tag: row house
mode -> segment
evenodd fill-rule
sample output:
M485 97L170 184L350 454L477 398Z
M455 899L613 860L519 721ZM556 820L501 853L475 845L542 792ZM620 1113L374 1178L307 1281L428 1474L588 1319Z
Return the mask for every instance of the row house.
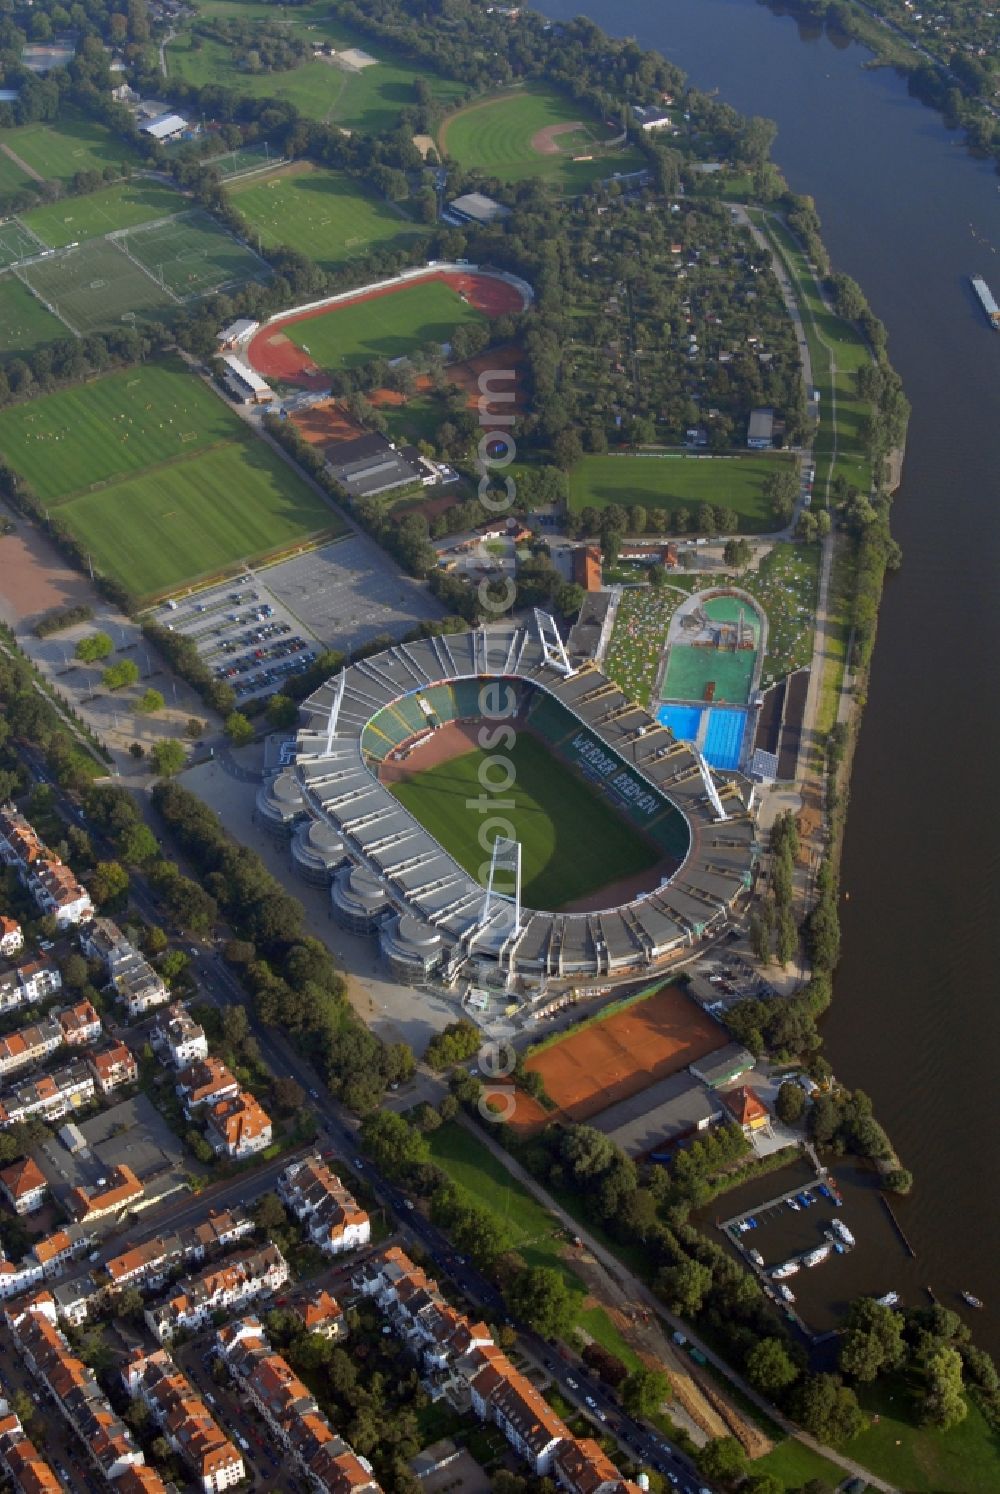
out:
M0 1299L5 1300L22 1296L48 1279L59 1275L67 1264L84 1253L91 1246L94 1237L92 1231L78 1224L71 1224L37 1241L20 1262L0 1261Z
M454 1366L472 1349L490 1347L494 1341L485 1323L474 1323L447 1302L435 1281L400 1248L394 1246L375 1259L364 1263L352 1276L353 1286L373 1299L398 1336L405 1339L418 1353L429 1370L444 1371Z
M37 1115L48 1121L55 1120L92 1102L96 1093L95 1081L86 1063L78 1058L51 1073L21 1080L0 1094L0 1129L32 1116Z
M62 983L61 973L52 961L43 958L26 962L12 970L0 973L0 1016L25 1004L40 1002L61 989Z
M0 1401L0 1464L17 1494L62 1494L62 1486L52 1469L39 1454L24 1430L19 1418L7 1405L6 1401Z
M0 956L7 958L12 958L23 949L24 942L22 929L18 921L9 917L0 915Z
M108 1177L95 1188L76 1187L71 1190L66 1201L67 1211L76 1222L87 1225L113 1214L121 1216L128 1210L140 1207L145 1196L144 1186L129 1166L123 1164L113 1168Z
M25 867L31 865L34 861L44 859L49 853L28 819L9 802L0 807L0 859L8 866Z
M274 1352L258 1319L250 1317L220 1329L216 1336L219 1352L251 1402L314 1489L333 1494L382 1494L369 1463L336 1433L318 1407L314 1397L284 1359Z
M57 928L62 931L93 918L94 909L89 895L70 868L56 858L34 862L27 870L25 877L26 885L41 912L54 917Z
M162 1285L171 1271L185 1261L185 1250L180 1233L155 1237L108 1259L104 1266L107 1289L112 1292L134 1285L142 1289L154 1289Z
M240 1092L240 1083L222 1060L212 1054L195 1061L178 1074L175 1089L182 1102L186 1114L190 1119L194 1111L205 1105L214 1104L230 1098L235 1098Z
M0 1079L38 1063L62 1046L63 1034L59 1023L50 1017L40 1022L18 1030L0 1038Z
M371 1235L370 1216L356 1201L351 1193L320 1157L313 1156L292 1163L278 1178L277 1190L280 1198L306 1229L310 1239L326 1253L335 1255L368 1243Z
M208 1107L205 1131L206 1139L217 1154L235 1160L242 1160L263 1150L272 1143L272 1124L269 1115L249 1091L241 1090L236 1096L220 1100Z
M552 1410L539 1390L518 1370L498 1347L492 1345L472 1350L462 1368L469 1385L473 1410L481 1419L495 1423L517 1454L530 1465L536 1476L546 1476L551 1471L555 1454L561 1443L571 1438L571 1433L561 1418Z
M18 1215L23 1216L37 1211L43 1204L48 1188L48 1179L31 1157L24 1157L0 1171L0 1190Z
M63 1042L68 1046L85 1046L98 1040L102 1032L102 1020L90 1000L82 999L73 1005L60 1009L52 1014L61 1028Z
M94 1463L107 1482L119 1481L127 1471L144 1466L144 1456L102 1392L91 1369L74 1355L57 1323L54 1300L47 1291L6 1307L6 1320L19 1351L32 1373L47 1386L62 1416L68 1421ZM165 1494L165 1486L153 1470L146 1470L153 1476L142 1483L147 1494Z
M99 961L109 978L117 961L126 958L134 951L134 947L113 920L100 915L82 926L79 932L79 940L82 953L88 958Z
M95 1303L110 1294L129 1286L135 1286L143 1291L161 1288L171 1274L188 1261L203 1262L208 1252L218 1250L250 1234L254 1227L252 1218L241 1211L227 1211L211 1214L197 1225L144 1242L108 1259L104 1266L96 1268L92 1278L75 1278L75 1285L66 1281L53 1290L60 1317L72 1322L84 1322Z
M208 1044L204 1028L194 1020L181 1003L173 1003L159 1019L149 1038L154 1049L165 1051L172 1065L179 1069L193 1064L196 1060L208 1058Z
M139 1074L137 1061L127 1045L121 1039L110 1042L101 1049L87 1054L86 1061L97 1088L104 1097L118 1088L137 1082Z
M93 1272L79 1270L73 1274L56 1280L49 1287L55 1305L58 1320L74 1327L80 1327L98 1306L104 1294L103 1286Z
M276 1245L269 1244L240 1255L230 1257L198 1276L179 1282L168 1301L146 1309L144 1316L151 1331L161 1344L169 1342L178 1330L205 1327L215 1312L240 1310L257 1297L273 1293L288 1281L290 1274L288 1263Z
M169 1001L169 992L163 980L111 919L102 917L92 919L80 929L80 946L85 955L100 962L111 986L131 1017L139 1016Z
M244 1459L215 1421L201 1398L164 1349L148 1354L138 1347L132 1353L122 1373L124 1387L132 1398L141 1398L173 1450L193 1471L195 1481L206 1494L218 1494L238 1483L245 1475Z
M558 1485L570 1494L640 1494L640 1486L633 1481L625 1479L595 1439L591 1438L572 1438L560 1444L555 1453L553 1461L553 1474Z

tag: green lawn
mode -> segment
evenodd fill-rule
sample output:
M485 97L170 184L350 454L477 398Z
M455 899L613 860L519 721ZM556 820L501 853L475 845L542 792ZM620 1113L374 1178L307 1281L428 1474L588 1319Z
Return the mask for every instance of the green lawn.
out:
M841 1468L791 1437L778 1442L769 1454L752 1462L751 1469L754 1473L767 1472L777 1479L787 1491L797 1491L811 1480L820 1480L832 1489L837 1488L846 1476ZM847 1451L851 1457L855 1456L855 1444L851 1443Z
M38 184L14 161L6 153L0 152L0 199L7 194L22 192L25 188L33 187ZM5 138L9 136L11 132L0 132Z
M0 275L0 357L29 351L47 342L69 335L66 327L43 306L21 283L13 274Z
M521 844L523 903L537 909L556 910L615 881L655 865L657 854L608 803L577 778L536 739L522 733L505 756L514 767L515 781L502 797L515 799L515 808L507 813ZM486 853L478 837L485 819L467 804L482 795L481 765L497 758L477 749L392 787L392 791L471 875L479 877Z
M183 584L341 526L333 510L264 443L250 435L170 465L121 480L74 499L60 508L58 517L86 547L98 568L120 579L136 597L144 598L176 589Z
M335 268L375 247L403 244L427 231L406 219L401 211L344 173L300 162L266 175L258 175L229 187L229 195L249 226L248 237L270 247L287 244L326 268Z
M77 173L84 170L100 170L109 165L132 165L136 158L126 142L104 125L69 108L64 108L60 119L53 123L35 123L0 131L0 144L5 144L26 164L46 180L68 181Z
M919 1426L919 1410L908 1383L897 1379L862 1388L859 1396L865 1410L880 1418L845 1448L850 1456L909 1494L977 1494L997 1488L1000 1480L1000 1435L992 1431L976 1404L970 1398L968 1416L956 1427L944 1433Z
M535 177L548 178L567 190L578 191L596 180L640 169L645 159L631 146L604 150L603 142L621 133L617 126L611 129L588 113L583 105L545 85L534 84L473 102L447 118L438 132L439 149L465 168L509 182ZM535 140L540 131L576 125L553 137L546 150Z
M182 211L189 205L179 193L164 184L136 178L81 197L69 198L37 208L22 216L22 221L51 248L60 248L73 242L107 234L117 229L128 228Z
M178 303L109 239L91 239L75 249L69 249L24 267L21 272L25 280L47 304L51 305L74 332L82 334L103 329L120 328L125 320L167 319Z
M767 532L781 526L764 492L764 482L780 463L791 463L795 458L778 453L754 453L721 457L702 457L678 455L586 456L574 467L569 480L569 504L576 513L589 506L603 508L611 504L638 504L649 509L675 509L686 505L694 524L698 504L705 502L730 508L739 515L741 533Z
M391 359L406 355L429 343L437 345L448 341L457 325L484 320L483 314L463 300L455 290L441 281L425 280L376 298L337 306L322 315L286 325L282 329L297 346L307 349L314 362L327 369L350 367L377 357Z

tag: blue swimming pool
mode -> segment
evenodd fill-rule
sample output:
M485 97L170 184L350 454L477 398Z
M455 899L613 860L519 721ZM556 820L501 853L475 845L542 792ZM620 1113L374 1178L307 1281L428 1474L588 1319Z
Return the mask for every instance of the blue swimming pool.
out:
M711 767L719 769L735 769L739 767L741 748L746 725L747 711L715 708L710 710L703 750L706 760Z
M657 721L673 732L676 737L683 741L694 742L697 738L703 715L702 708L679 705L664 704L659 707L656 714Z

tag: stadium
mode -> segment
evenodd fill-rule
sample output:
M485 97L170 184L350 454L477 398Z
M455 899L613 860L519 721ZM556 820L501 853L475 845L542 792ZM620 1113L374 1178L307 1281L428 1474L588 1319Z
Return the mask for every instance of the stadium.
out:
M536 611L533 621L396 645L333 676L306 701L290 764L258 792L257 821L275 835L292 837L292 863L309 882L330 885L333 915L344 928L378 935L383 956L396 977L410 983L467 981L474 990L532 999L553 983L648 972L726 928L748 897L757 850L751 785L737 774L715 775L700 755L632 701L588 658L566 650L551 619ZM466 796L444 816L428 792L420 814L399 795L401 775L439 793L443 737L465 733L464 753L495 742L499 715L507 713L519 746L523 733L552 757L540 789L578 796L562 809L576 839L572 853L562 856L557 837L547 865L549 907L523 905L521 865L547 826L546 804L532 803L535 819L518 822L517 839L499 833L476 876L454 831L479 821ZM599 870L589 896L578 895L587 857ZM632 847L614 844L608 826L642 852L629 863ZM478 784L507 788L480 774Z

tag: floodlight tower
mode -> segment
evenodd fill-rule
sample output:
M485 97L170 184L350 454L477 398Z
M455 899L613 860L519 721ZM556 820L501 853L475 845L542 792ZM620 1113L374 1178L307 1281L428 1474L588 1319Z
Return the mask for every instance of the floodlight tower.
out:
M340 711L346 687L346 670L342 669L337 679L333 701L331 705L327 724L326 747L326 756L331 754Z
M493 843L486 893L478 926L483 929L500 912L505 914L505 922L509 920L508 937L519 932L521 920L521 845L519 841L499 836ZM506 887L498 886L498 874L513 879L513 892Z

